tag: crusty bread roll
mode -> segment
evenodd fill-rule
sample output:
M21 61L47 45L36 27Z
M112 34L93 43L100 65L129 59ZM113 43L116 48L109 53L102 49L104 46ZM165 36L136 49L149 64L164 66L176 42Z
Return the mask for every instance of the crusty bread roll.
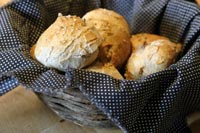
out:
M98 30L103 39L103 42L100 47L100 51L98 59L102 62L105 63L110 63L114 65L115 67L120 68L125 62L128 58L131 52L130 34L130 31L129 26L124 18L120 15L113 11L105 9L96 9L89 12L84 15L83 18L86 22L86 23L90 25L94 25Z
M200 4L200 0L196 0L196 2L199 6Z
M114 11L106 9L100 8L96 9L95 9L86 13L83 17L83 19L85 19L87 23L95 24L95 25L98 29L107 30L114 28L115 30L115 28L120 29L123 31L124 31L128 34L130 34L130 30L129 26L127 22L124 18L124 17ZM107 24L105 25L97 24L100 22L106 22L102 24ZM114 27L111 26L116 26ZM112 27L109 27L110 26Z
M36 45L33 45L30 49L30 56L34 59L36 59L35 56L34 52L35 50Z
M144 34L140 33L142 34L133 35L131 39L133 51L130 57L127 62L125 75L126 79L138 79L142 77L142 76L146 76L153 73L160 71L166 68L175 62L176 58L181 51L182 47L181 44L177 44L170 41L168 38L161 36L150 34Z
M123 77L120 73L116 68L114 68L116 67L109 63L105 64L104 64L100 62L95 62L95 63L87 67L86 70L97 72L102 73L108 75L117 79L123 79Z
M102 40L100 35L96 29L96 28L90 25L88 25L80 18L76 16L69 16L71 15L65 16L59 15L55 22L41 35L36 44L34 52L34 55L37 60L44 65L50 67L63 71L68 67L75 68L82 68L90 64L97 58L99 51L99 45L101 44Z

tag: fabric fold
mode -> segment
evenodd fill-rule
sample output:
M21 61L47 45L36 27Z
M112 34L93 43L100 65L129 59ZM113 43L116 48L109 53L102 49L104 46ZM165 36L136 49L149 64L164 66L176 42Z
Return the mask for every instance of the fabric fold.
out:
M57 1L49 0L42 1L28 0L23 0L4 7L0 9L0 95L4 94L20 84L26 88L30 89L37 93L53 96L61 92L65 92L69 86L71 88L75 87L79 88L82 93L94 104L101 110L119 127L125 132L185 132L187 128L185 117L191 113L200 109L200 35L200 10L198 6L193 3L181 0L164 0L160 1L156 0L129 0L125 1L113 0L88 0L61 0ZM83 70L66 68L66 73L61 73L58 71L44 66L31 58L29 50L32 45L35 44L38 38L41 34L55 19L58 12L65 13L62 15L74 14L82 16L85 12L100 7L116 11L125 17L131 28L131 32L134 34L143 32L163 35L175 42L179 42L183 44L184 50L178 61L165 70L155 73L138 80L117 80L107 75ZM80 7L76 4L83 3Z

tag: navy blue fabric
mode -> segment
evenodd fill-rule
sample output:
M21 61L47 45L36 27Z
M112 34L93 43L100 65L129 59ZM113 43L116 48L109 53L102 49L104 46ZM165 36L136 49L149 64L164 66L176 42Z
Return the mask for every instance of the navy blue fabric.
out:
M57 0L46 0L42 1L36 0L23 0L4 7L0 9L0 96L16 87L17 85L21 85L38 93L53 95L61 91L65 91L69 87L78 87L88 99L100 109L119 127L125 132L184 132L188 131L186 120L186 116L195 111L200 111L200 9L196 4L181 0L128 0L124 1L118 0ZM31 58L29 53L31 45L35 44L38 38L45 29L54 21L59 11L65 15L70 14L75 14L81 16L88 11L100 7L113 10L123 15L128 22L133 34L145 32L159 34L168 37L173 41L182 43L184 47L183 53L177 62L166 69L138 80L118 80L103 74L81 70L68 68L64 74L61 73L56 70L49 68L43 66Z

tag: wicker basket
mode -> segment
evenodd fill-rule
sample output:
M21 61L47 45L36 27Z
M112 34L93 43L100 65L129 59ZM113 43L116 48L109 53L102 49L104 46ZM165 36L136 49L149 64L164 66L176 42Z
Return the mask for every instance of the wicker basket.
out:
M38 94L42 101L50 107L50 109L54 111L57 115L66 120L69 120L77 124L91 127L98 128L115 129L117 128L110 119L106 118L108 117L94 105L81 93L79 89L75 88L71 89L68 89L67 92L63 93L64 92L60 92L53 96L50 96L42 94Z

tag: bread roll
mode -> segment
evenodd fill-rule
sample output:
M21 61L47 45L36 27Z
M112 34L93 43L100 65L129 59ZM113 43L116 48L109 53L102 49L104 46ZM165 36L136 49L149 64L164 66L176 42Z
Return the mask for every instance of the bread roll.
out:
M83 17L83 19L85 19L87 23L95 24L95 26L99 29L106 30L106 29L108 30L113 28L114 29L122 29L120 30L127 32L125 33L130 34L130 30L129 26L127 22L124 18L124 17L114 11L106 9L100 8L93 10L86 13ZM103 24L107 24L109 25L105 25L97 24L100 22L106 22ZM108 27L110 26L116 26L114 27Z
M126 67L126 71L125 75L126 79L138 79L142 77L142 76L146 76L153 73L160 71L166 68L176 61L176 58L181 51L182 47L181 44L177 44L170 41L168 38L161 36L149 34L139 34L137 35L133 35L131 39L133 50L132 54L128 60Z
M86 68L87 70L101 73L108 75L117 79L123 79L122 75L120 73L113 65L109 63L105 64L99 62L95 62L95 63L91 65Z
M34 55L36 45L33 45L30 49L30 55L33 59L37 59L35 57L35 53Z
M94 25L98 30L103 39L103 41L100 47L99 60L104 63L110 63L114 65L115 67L120 68L125 62L128 58L131 52L130 33L130 31L129 26L124 18L120 15L113 11L105 9L95 9L85 14L83 17L87 24L92 25Z
M200 0L195 0L198 5L200 5Z
M52 25L41 35L36 44L34 54L35 57L39 62L48 67L50 67L55 68L64 72L67 67L76 68L82 68L90 64L97 58L99 51L99 45L101 44L102 40L100 35L96 29L95 27L87 25L82 19L76 16L64 16L60 15Z

